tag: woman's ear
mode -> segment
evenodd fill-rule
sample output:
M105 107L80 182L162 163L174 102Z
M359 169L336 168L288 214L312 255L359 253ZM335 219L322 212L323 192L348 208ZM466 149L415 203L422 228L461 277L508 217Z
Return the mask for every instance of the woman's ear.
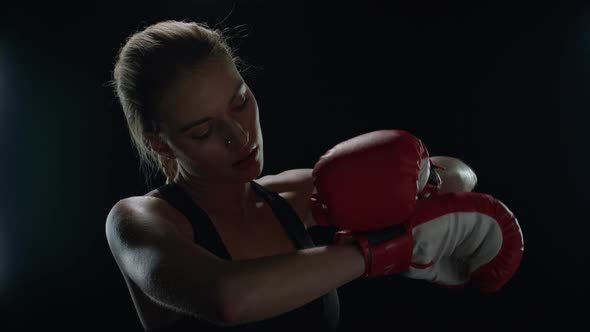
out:
M163 138L150 132L144 132L144 136L146 143L150 146L152 150L161 155L167 157L173 157L173 153L169 146L163 139Z

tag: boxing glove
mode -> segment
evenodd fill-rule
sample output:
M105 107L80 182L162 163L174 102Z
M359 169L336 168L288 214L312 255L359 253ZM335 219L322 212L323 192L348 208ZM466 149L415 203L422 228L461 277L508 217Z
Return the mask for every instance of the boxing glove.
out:
M512 277L521 262L524 246L522 231L517 220L513 214L502 202L487 194L467 192L438 195L418 201L412 214L405 223L369 232L353 232L345 230L336 233L334 242L339 243L345 236L352 236L360 247L365 259L365 277L376 277L396 273L400 273L409 278L423 280L447 287L460 287L470 285L484 292L498 291Z
M423 174L428 175L426 182L423 188L418 194L418 199L422 199L438 194L442 186L442 180L439 175L437 170L445 170L445 168L435 163L430 158L429 163L430 167L425 169L429 170Z
M430 162L428 152L421 140L406 131L392 129L375 131L358 136L340 143L322 155L315 165L313 171L315 190L311 197L312 213L318 225L334 226L340 229L348 229L356 232L385 228L389 226L402 223L413 211L419 194L426 188L430 174Z

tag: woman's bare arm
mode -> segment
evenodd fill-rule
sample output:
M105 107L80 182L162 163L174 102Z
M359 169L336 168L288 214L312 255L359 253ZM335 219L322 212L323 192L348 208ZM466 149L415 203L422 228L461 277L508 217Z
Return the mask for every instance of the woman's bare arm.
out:
M294 208L300 219L307 229L317 224L313 217L310 207L310 199L314 190L314 179L312 175L313 169L306 169L295 169L287 170L275 175L268 175L257 180L256 181L268 189L279 194L288 201L290 205Z
M133 197L118 202L108 214L106 224L106 236L112 253L122 273L128 277L150 298L161 305L175 311L193 315L219 325L225 324L227 315L224 304L220 300L223 277L227 267L227 263L195 244L180 233L167 218L174 218L174 211L160 199L151 197Z
M152 299L169 308L205 319L222 326L236 325L271 318L301 306L361 276L364 270L364 261L359 249L353 244L326 246L304 249L291 253L240 261L228 261L220 259L181 235L166 218L170 218L179 213L157 198L137 197L116 205L108 215L106 231L109 244L117 262L123 271Z
M365 268L362 253L353 241L346 244L323 246L305 249L285 254L235 262L231 268L231 281L226 284L227 299L240 295L242 300L232 311L232 320L241 323L246 323L266 319L297 308L361 276Z

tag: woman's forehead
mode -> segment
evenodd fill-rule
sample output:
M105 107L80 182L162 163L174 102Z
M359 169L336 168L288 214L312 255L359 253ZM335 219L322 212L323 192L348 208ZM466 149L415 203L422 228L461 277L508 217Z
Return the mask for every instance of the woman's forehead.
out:
M208 95L224 88L228 84L227 89L231 90L235 82L242 79L234 63L226 60L213 59L201 62L186 68L173 83L173 88L181 93L185 93L192 96L196 93L202 92L202 94Z
M208 114L220 108L226 107L235 90L236 85L242 82L242 79L234 64L228 61L214 60L210 60L190 67L178 77L164 94L160 103L160 109L173 118L182 118L186 114Z

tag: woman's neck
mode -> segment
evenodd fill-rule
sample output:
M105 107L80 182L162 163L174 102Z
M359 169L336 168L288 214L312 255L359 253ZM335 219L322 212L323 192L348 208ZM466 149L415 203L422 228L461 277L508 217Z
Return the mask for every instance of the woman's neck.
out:
M233 215L235 218L242 217L245 221L250 213L261 205L260 197L255 194L250 182L242 183L214 183L200 180L193 178L189 180L185 179L176 178L174 182L182 188L198 205L206 210L210 213L218 215Z

